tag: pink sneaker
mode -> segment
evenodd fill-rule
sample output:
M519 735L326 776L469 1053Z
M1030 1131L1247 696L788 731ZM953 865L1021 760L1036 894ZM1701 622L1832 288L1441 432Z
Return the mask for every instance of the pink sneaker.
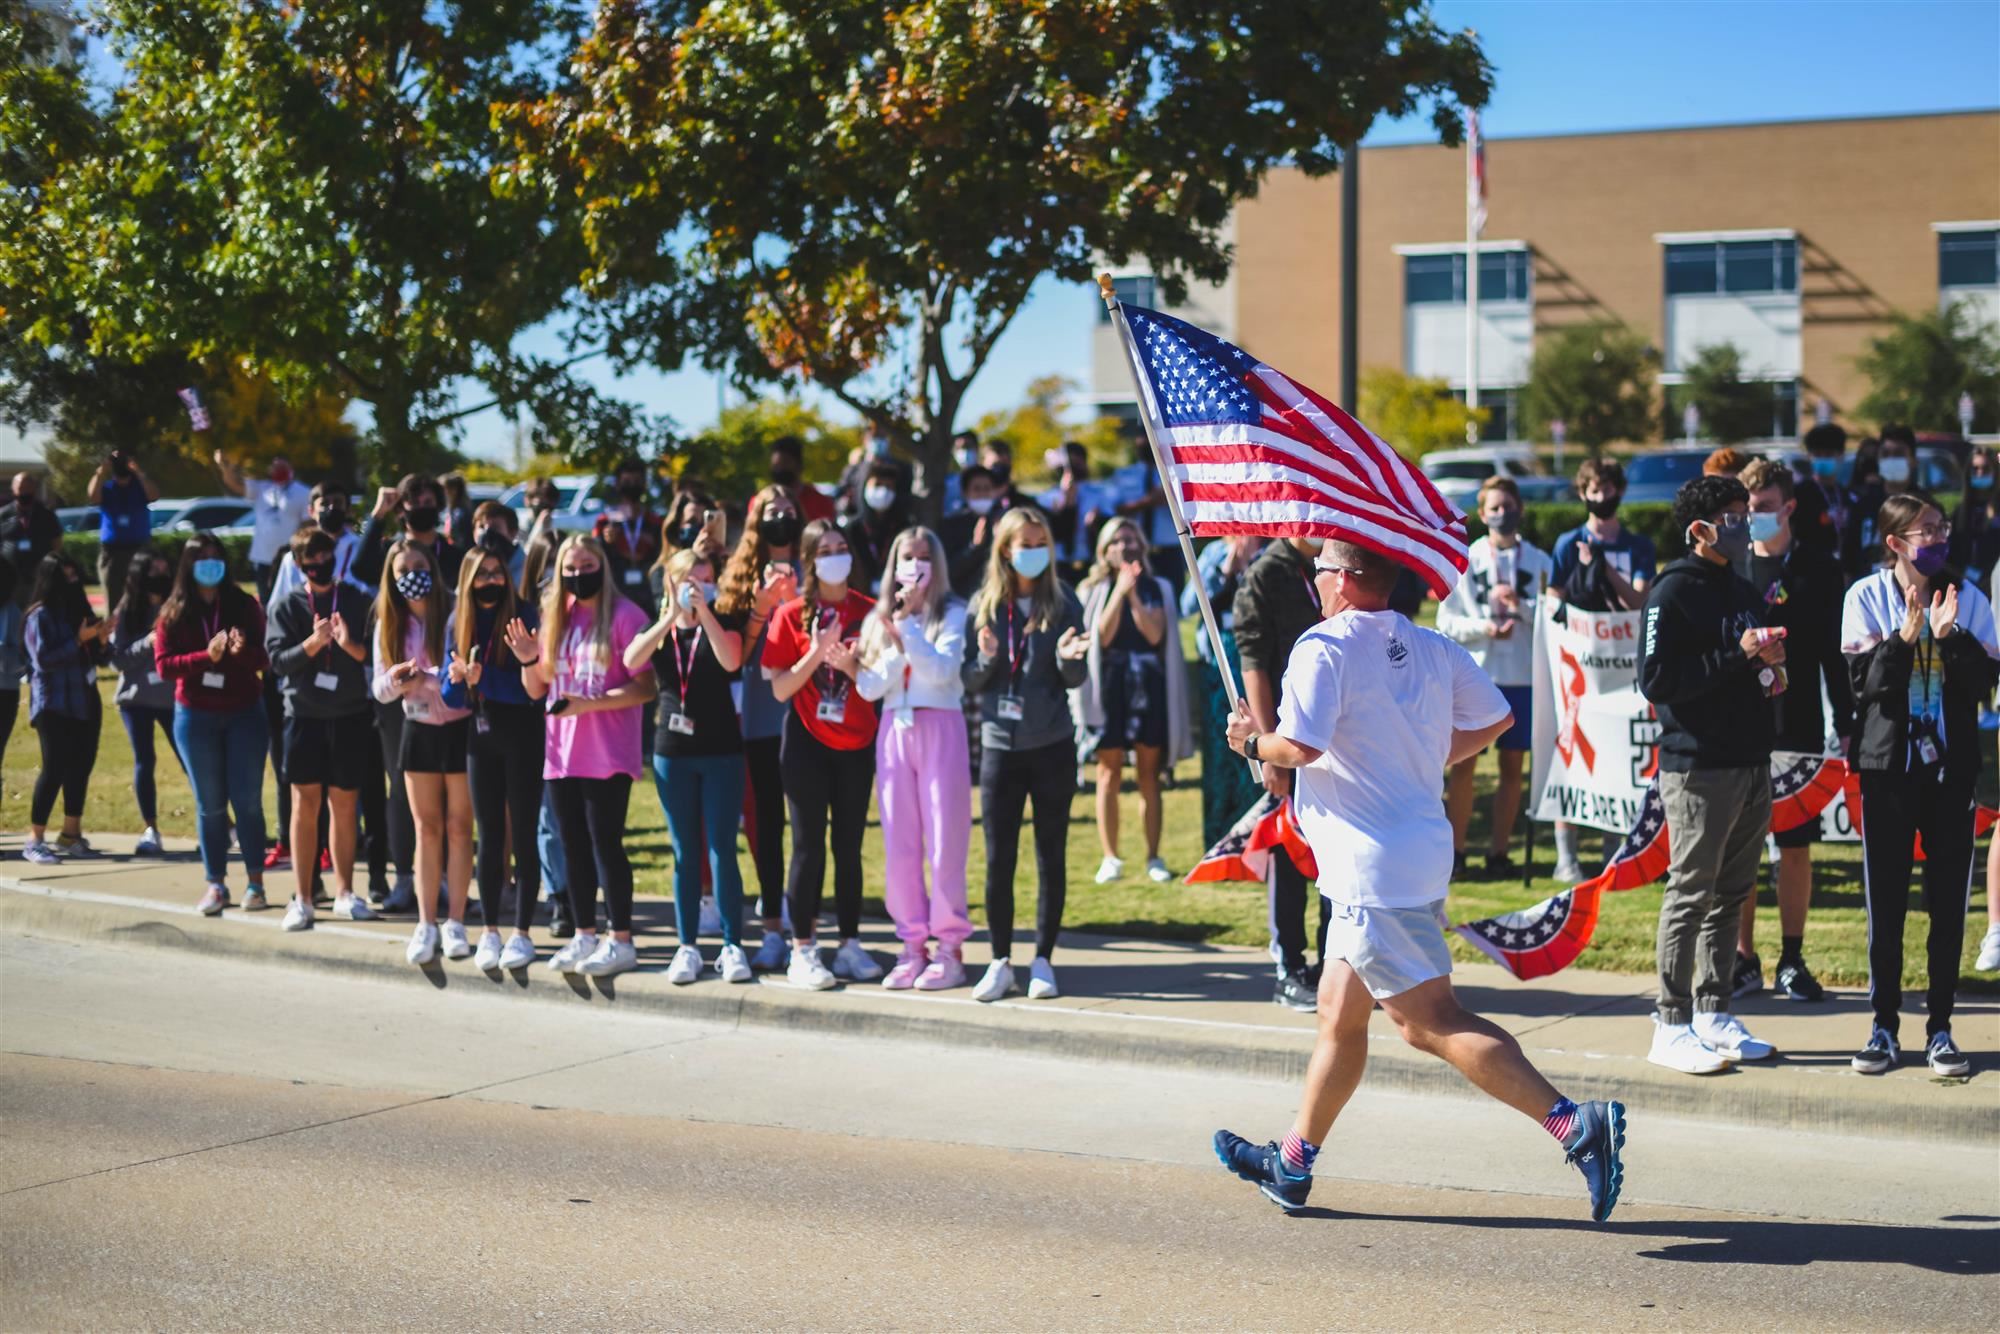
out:
M956 988L965 985L966 977L961 955L961 947L956 945L941 945L935 958L916 980L915 989L930 991Z
M915 983L920 974L925 973L930 963L926 947L922 942L905 944L897 962L884 978L882 985L887 989L910 989Z

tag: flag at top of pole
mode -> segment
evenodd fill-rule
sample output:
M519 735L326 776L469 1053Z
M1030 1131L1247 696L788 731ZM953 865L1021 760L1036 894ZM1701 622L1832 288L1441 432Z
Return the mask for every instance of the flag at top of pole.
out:
M1468 169L1467 190L1471 234L1475 238L1483 233L1487 212L1486 156L1479 112L1475 109L1467 111L1468 155Z
M1139 392L1140 413L1160 467L1164 491L1184 536L1258 535L1331 538L1364 546L1417 572L1437 598L1449 592L1467 566L1465 516L1396 450L1328 399L1207 331L1154 310L1113 302L1114 319L1129 352Z

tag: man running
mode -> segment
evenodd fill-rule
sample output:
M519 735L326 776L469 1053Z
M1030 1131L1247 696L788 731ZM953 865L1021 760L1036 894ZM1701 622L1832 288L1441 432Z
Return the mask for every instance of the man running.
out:
M1318 864L1321 893L1332 901L1333 920L1318 997L1318 1035L1297 1120L1283 1142L1256 1145L1224 1129L1213 1144L1221 1163L1289 1213L1305 1208L1319 1147L1363 1076L1371 1011L1379 1002L1411 1046L1443 1058L1486 1092L1535 1119L1559 1141L1588 1183L1593 1221L1609 1217L1621 1189L1624 1106L1617 1102L1572 1103L1540 1076L1509 1033L1462 1008L1453 993L1442 912L1452 870L1452 839L1441 792L1447 767L1484 749L1509 727L1512 715L1503 697L1462 646L1388 608L1400 568L1385 557L1355 545L1329 540L1314 563L1314 584L1327 617L1299 638L1285 670L1277 729L1261 735L1240 703L1227 731L1232 747L1254 760L1295 770L1294 806Z

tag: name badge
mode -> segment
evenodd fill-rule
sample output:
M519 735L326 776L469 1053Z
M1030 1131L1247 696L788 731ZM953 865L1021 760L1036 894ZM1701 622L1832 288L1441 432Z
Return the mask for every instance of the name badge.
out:
M623 581L626 585L637 586L642 584L644 576L640 569L633 567L626 570L623 576Z
M1917 747L1919 757L1921 762L1926 765L1932 765L1938 763L1939 757L1938 751L1934 743L1930 738L1926 737L1919 740Z
M22 539L17 542L18 549L25 552L31 550L31 539Z
M114 521L117 526L124 527L129 526L131 521L131 516L127 514L114 515Z
M1024 716L1024 703L1020 697L1010 696L1001 696L997 702L998 718L1003 721L1020 721Z
M490 720L484 713L476 714L474 720L475 731L482 736L490 733L491 729Z
M334 674L329 672L316 673L313 679L314 686L326 692L337 692L340 684L338 677Z
M430 703L426 700L418 698L405 697L406 713L410 718L421 721L430 718Z
M696 730L693 718L686 714L679 712L673 712L668 715L668 729L671 733L688 736L693 736ZM826 716L822 707L822 717Z
M845 697L834 699L823 698L818 702L817 713L818 720L838 724L845 722L846 702Z
M906 705L899 705L894 709L892 714L895 726L902 728L908 728L914 726L914 710L912 706Z
M223 689L225 685L225 678L223 674L218 672L204 672L201 677L201 683L204 687L212 689Z
M159 686L164 685L164 679L161 673L156 670L148 673L148 684L155 686Z
M739 717L744 711L744 683L740 678L730 682L730 692L734 711Z

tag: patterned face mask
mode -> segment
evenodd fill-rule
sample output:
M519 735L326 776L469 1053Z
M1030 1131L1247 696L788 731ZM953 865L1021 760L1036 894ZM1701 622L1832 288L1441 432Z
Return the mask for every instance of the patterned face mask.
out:
M403 573L396 576L394 586L405 599L411 601L418 601L427 597L432 588L432 578L429 571L420 569Z

